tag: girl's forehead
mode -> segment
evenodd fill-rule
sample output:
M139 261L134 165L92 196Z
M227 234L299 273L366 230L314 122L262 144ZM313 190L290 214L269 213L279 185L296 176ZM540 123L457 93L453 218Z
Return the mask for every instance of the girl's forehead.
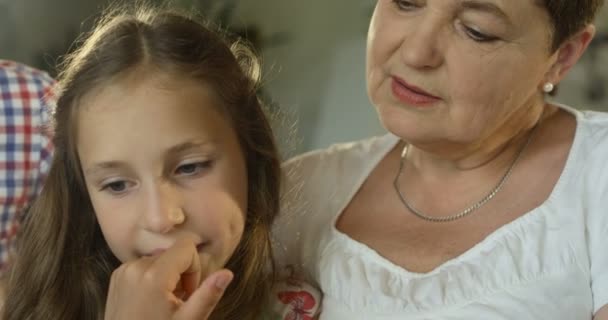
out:
M125 106L120 102L126 100L131 101L137 99L149 99L161 97L181 97L186 96L193 98L207 100L213 104L219 106L220 102L217 95L209 84L204 81L190 77L191 76L155 71L148 71L134 70L114 77L98 85L85 94L81 100L82 104L81 107L87 108L96 107L107 108Z
M196 82L184 83L180 86L174 86L170 89L157 86L154 80L144 80L141 84L128 89L118 83L109 86L100 91L79 114L78 137L78 148L85 163L99 158L126 159L132 157L135 150L146 158L159 159L171 148L189 141L210 142L220 145L235 135L232 127L222 114L209 92Z
M134 85L125 85L119 81L106 86L83 102L83 107L78 114L78 135L96 144L105 143L119 143L119 140L148 140L165 141L181 135L200 136L221 136L223 132L229 129L214 96L210 91L208 87L194 81L190 82L174 83L169 86L158 85L156 79L147 78Z

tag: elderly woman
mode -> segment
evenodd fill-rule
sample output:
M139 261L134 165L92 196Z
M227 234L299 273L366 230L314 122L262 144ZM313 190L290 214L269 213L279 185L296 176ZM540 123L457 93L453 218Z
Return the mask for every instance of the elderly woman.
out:
M608 114L581 112L567 106L551 104L545 99L583 54L594 35L593 18L602 0L378 0L368 34L367 69L368 94L388 135L305 154L286 163L288 177L283 216L276 226L278 263L299 269L324 292L321 319L585 319L608 320Z

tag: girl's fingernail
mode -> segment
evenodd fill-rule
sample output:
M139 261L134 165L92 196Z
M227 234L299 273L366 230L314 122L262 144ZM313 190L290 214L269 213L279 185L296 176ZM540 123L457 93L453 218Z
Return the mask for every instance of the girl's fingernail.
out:
M221 290L225 290L232 280L233 279L233 275L228 273L224 273L216 277L215 284L216 287Z

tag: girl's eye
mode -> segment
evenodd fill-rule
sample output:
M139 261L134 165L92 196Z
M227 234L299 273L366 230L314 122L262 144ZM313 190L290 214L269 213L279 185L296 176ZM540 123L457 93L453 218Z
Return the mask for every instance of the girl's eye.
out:
M497 37L485 34L475 29L468 27L465 26L464 29L468 36L473 40L477 42L483 43L484 42L492 42L498 40L499 38Z
M212 161L206 161L202 162L192 163L180 165L174 172L178 175L190 176L195 175L208 168L212 166Z
M112 193L117 194L118 194L122 193L126 191L128 187L128 182L123 180L119 181L116 181L108 183L102 186L101 190L107 190Z
M392 0L399 10L406 11L410 11L418 7L414 3L413 2L405 0Z

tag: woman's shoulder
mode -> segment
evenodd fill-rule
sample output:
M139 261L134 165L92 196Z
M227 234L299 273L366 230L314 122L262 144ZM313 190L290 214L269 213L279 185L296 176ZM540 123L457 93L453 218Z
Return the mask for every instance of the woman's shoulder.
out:
M603 168L605 162L608 157L608 113L596 111L575 111L575 115L577 119L577 124L574 147L572 151L581 155L588 168L596 159L598 165Z
M283 165L284 170L287 174L295 172L305 173L309 176L321 171L321 175L324 176L331 173L331 169L341 168L346 169L363 166L373 160L369 157L383 150L387 151L396 143L398 138L390 134L379 136L375 136L367 139L350 142L334 144L327 148L310 151L294 157L286 161Z
M608 112L594 110L576 109L572 107L564 105L556 105L561 109L574 116L576 120L577 130L577 134L585 133L590 130L591 130L597 133L601 132L605 134L608 130ZM599 139L606 141L605 137L603 139ZM596 135L595 138L599 138Z
M592 129L595 131L600 131L604 132L608 131L608 112L587 110L583 110L585 111L580 111L579 115L577 118L577 124L583 128L587 128Z
M577 172L577 175L587 173L591 173L595 167L603 168L605 160L608 156L608 112L577 109L564 105L557 105L563 111L562 115L567 114L573 116L575 120L574 139L572 146L569 152L567 167L575 170L565 170L571 172ZM563 127L559 124L553 128L553 133L559 134Z
M335 144L328 148L305 153L289 160L283 164L283 173L284 179L282 193L284 204L294 205L305 201L314 206L322 199L340 199L349 193L348 189L369 174L375 165L394 145L398 140L395 136L389 134L380 136L354 142ZM289 211L294 211L292 207Z
M304 265L303 261L314 259L331 236L330 227L335 218L359 181L365 179L377 161L374 159L381 159L399 139L391 135L386 135L355 142L334 145L326 149L309 152L294 158L285 163L283 167L284 175L281 198L281 213L274 223L273 232L274 256L279 265ZM315 270L309 269L304 272L306 277L315 278L310 276ZM307 263L310 268L314 265Z
M580 159L581 174L576 175L580 184L578 188L583 192L582 201L586 209L585 213L586 227L585 233L588 243L589 260L591 264L590 270L591 276L591 285L593 293L593 304L595 312L608 303L608 255L606 249L606 239L608 235L608 211L606 211L606 199L608 199L608 167L605 163L608 159L608 113L591 111L581 112L578 121L579 126L578 133L581 141L578 155Z

